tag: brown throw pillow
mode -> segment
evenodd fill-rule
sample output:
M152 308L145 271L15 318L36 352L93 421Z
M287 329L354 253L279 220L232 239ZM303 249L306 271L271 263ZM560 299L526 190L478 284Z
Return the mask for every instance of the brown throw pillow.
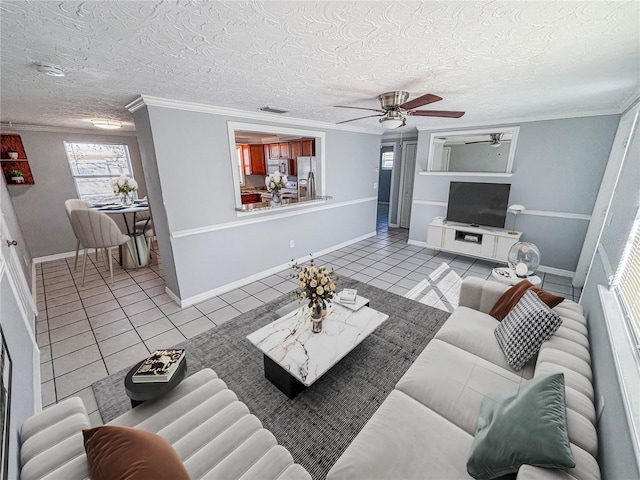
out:
M538 296L549 308L553 308L562 302L565 298L553 294L537 287L532 284L527 280L523 280L513 286L504 293L495 304L489 314L500 322L504 319L526 292L530 289L535 292Z
M83 430L84 444L88 462L90 478L94 480L106 480L110 479L129 480L157 480L161 479L186 480L191 479L179 456L170 444L162 437L154 433L139 429L119 426L101 426L95 428Z

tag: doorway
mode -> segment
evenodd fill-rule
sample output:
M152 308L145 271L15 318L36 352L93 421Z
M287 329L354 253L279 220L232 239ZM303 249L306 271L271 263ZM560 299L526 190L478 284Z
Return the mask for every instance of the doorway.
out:
M409 141L402 144L402 164L400 174L400 185L398 213L399 223L399 228L409 228L410 223L413 189L415 176L415 172L417 145L417 141Z
M392 176L395 160L395 143L382 143L380 149L378 187L377 218L377 228L380 232L381 229L387 230L389 221L389 209L392 180Z

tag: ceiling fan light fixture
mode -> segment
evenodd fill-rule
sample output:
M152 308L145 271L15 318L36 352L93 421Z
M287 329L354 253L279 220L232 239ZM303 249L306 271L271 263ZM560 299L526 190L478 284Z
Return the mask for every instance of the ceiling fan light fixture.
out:
M395 118L383 117L385 118L380 119L380 122L385 129L393 129L401 127L404 123L405 123L403 119Z
M111 130L115 130L123 127L122 122L118 121L103 119L94 119L90 121L93 123L94 127L104 129Z
M494 148L500 147L501 146L501 142L499 141L497 141L490 144L490 146Z

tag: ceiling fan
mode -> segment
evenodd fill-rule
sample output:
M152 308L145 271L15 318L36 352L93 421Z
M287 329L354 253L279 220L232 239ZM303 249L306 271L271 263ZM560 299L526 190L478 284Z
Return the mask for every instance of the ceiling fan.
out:
M494 134L490 134L490 140L478 141L469 142L465 142L465 144L470 144L489 143L491 147L499 147L501 144L501 140L504 134L502 133L492 133Z
M441 97L431 94L426 94L407 102L410 93L405 91L386 92L378 96L381 105L381 109L337 105L338 108L348 108L366 110L378 112L376 115L370 115L366 116L339 122L339 124L372 117L381 117L379 121L385 129L393 129L406 125L406 116L425 116L436 117L459 118L466 112L454 111L424 110L415 110L416 108L442 100Z

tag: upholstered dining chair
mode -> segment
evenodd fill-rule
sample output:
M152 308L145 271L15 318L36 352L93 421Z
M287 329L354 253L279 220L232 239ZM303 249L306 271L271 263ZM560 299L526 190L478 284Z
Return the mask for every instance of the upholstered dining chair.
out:
M82 276L82 285L84 286L85 273L86 271L87 248L106 249L109 263L109 268L111 280L111 285L113 285L113 260L110 248L126 244L131 258L136 258L129 242L131 237L122 233L116 222L107 215L99 211L88 209L75 209L71 211L71 221L73 226L84 249L84 254Z
M78 235L75 230L73 223L71 223L71 211L75 209L85 209L89 208L90 204L84 200L76 199L69 199L65 201L65 208L67 215L72 227L74 235L77 240L75 256L74 267L74 272L77 267L78 258L79 254L80 242ZM98 252L96 248L96 262L98 259Z

